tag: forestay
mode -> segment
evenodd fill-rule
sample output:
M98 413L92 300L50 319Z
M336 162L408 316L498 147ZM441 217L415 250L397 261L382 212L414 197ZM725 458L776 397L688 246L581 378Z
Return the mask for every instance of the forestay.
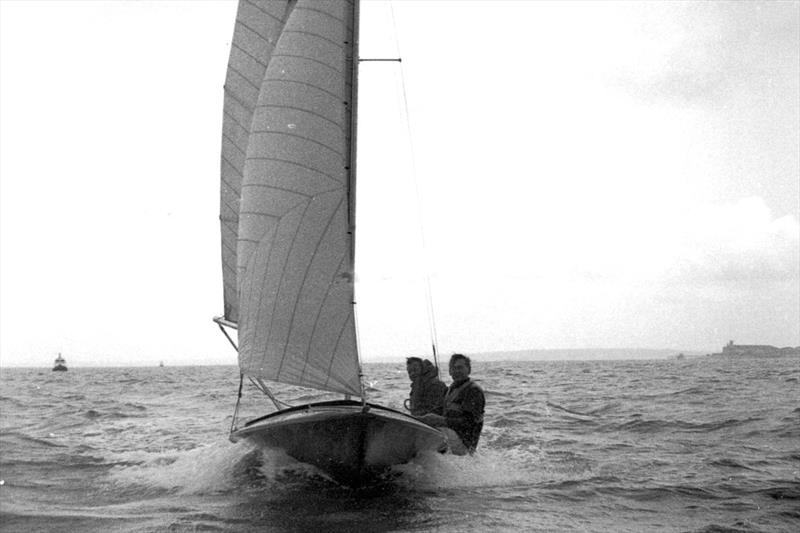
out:
M348 1L242 1L239 7L226 80L221 177L222 260L226 320L238 324L240 370L246 375L331 391L361 395L353 306L353 219L352 168L354 135L350 110L355 107L354 47L355 5Z

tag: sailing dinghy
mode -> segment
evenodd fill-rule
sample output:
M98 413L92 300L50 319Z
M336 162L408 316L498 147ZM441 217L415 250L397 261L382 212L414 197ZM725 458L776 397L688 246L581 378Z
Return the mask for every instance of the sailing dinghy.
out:
M355 173L357 69L358 2L351 0L242 0L238 8L225 86L221 171L221 221L224 315L214 319L237 350L241 381L247 378L273 399L279 410L238 426L235 414L230 439L248 439L260 445L279 448L298 460L312 464L340 482L355 486L368 483L390 466L405 463L423 451L443 450L447 441L441 432L402 412L366 401L357 343L354 304ZM264 381L300 386L344 394L346 399L282 408ZM239 346L226 332L236 328Z

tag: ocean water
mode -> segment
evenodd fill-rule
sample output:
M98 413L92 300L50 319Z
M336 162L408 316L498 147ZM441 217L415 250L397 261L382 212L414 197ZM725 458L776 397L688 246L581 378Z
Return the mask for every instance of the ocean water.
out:
M63 374L44 369L0 369L0 531L586 531L611 532L673 531L800 532L800 359L703 358L682 360L569 361L481 363L477 355L472 371L487 393L486 423L477 454L473 458L433 454L397 468L397 478L379 487L354 491L337 485L321 473L278 452L259 450L227 440L238 382L236 367L74 368ZM364 365L373 390L370 400L400 408L409 386L403 363ZM251 389L244 393L245 416L269 410L268 402ZM282 397L298 403L327 398L312 391L284 387Z

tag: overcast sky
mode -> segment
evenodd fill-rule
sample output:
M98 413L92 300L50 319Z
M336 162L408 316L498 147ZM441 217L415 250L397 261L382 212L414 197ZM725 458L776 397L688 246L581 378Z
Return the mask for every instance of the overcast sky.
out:
M797 2L396 2L392 11L384 2L362 2L362 58L402 57L403 63L362 63L359 98L357 296L362 358L366 361L426 352L431 340L422 273L429 272L439 351L474 353L514 349L631 347L718 351L730 338L742 344L800 345L800 6ZM0 365L49 365L60 350L72 364L235 363L235 354L210 319L222 312L218 203L223 85L236 8L235 2L16 1L0 1Z

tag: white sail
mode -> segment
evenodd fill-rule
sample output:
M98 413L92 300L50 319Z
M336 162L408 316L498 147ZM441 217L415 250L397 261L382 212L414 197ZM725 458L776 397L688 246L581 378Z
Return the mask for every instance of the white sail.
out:
M244 374L286 383L351 394L361 394L353 306L353 264L351 166L354 139L350 109L354 106L354 3L348 0L240 2L226 89L222 184L223 261L225 272L225 318L239 325L239 367ZM231 259L236 261L236 273L230 272ZM231 248L235 233L236 249Z
M288 0L241 2L238 9L226 78L223 117L220 205L224 309L224 318L233 323L238 322L239 313L238 298L238 287L236 274L239 215L241 187L246 151L252 125L252 118L268 62L283 26L287 12Z

